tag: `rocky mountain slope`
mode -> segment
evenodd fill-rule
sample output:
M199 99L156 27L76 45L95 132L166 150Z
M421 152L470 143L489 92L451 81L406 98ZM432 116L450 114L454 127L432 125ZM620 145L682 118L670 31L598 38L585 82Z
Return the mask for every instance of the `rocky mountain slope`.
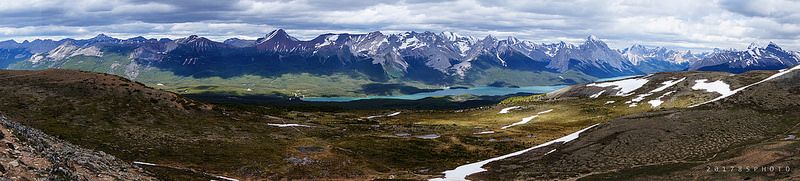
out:
M46 134L36 129L25 126L0 116L0 143L0 149L4 150L0 155L0 177L12 180L157 180L144 170L105 153L82 148Z

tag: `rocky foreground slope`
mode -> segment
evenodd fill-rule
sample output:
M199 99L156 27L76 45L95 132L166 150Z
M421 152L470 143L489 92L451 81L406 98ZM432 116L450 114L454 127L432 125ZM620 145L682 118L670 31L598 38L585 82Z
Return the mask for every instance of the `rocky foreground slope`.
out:
M106 153L85 149L48 135L40 131L9 120L5 117L0 116L0 151L0 180L157 180L143 170Z

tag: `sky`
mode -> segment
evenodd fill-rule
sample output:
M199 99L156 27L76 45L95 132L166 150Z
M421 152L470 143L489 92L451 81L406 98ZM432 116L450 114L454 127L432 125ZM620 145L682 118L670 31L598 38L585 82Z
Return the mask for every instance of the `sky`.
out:
M364 33L375 31L394 33L409 31L455 32L459 34L480 37L491 35L498 37L512 36L537 43L554 43L560 41L580 43L590 35L595 35L614 48L624 48L634 44L694 50L708 50L712 48L726 48L745 49L752 41L763 46L772 41L787 49L800 51L800 1L796 0L541 0L537 1L503 0L480 1L474 0L233 0L1 0L0 8L0 40L30 40L38 38L89 38L101 33L120 38L143 36L150 38L176 38L197 35L220 41L232 37L256 39L277 28L285 29L291 35L301 39L310 39L322 33Z

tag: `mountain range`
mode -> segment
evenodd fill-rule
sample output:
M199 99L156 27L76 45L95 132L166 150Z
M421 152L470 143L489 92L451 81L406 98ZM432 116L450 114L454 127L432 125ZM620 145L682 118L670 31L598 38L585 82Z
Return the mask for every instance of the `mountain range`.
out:
M256 41L234 38L219 42L195 35L178 39L149 39L142 37L119 39L101 34L91 39L38 40L19 42L11 40L0 42L0 68L21 69L69 68L115 74L150 84L179 79L190 79L201 84L216 85L206 80L216 77L226 79L245 76L272 77L299 74L338 80L343 77L364 83L401 83L409 85L451 85L481 86L499 82L517 86L585 83L600 78L686 70L707 70L739 73L751 70L775 70L797 65L800 54L785 50L773 43L763 48L754 45L743 51L718 49L713 52L697 54L690 51L673 50L661 47L650 47L636 45L620 50L613 49L595 36L590 36L582 43L577 45L561 42L548 44L522 40L512 37L501 39L491 36L480 38L459 35L452 32L408 32L396 34L385 34L377 31L365 34L322 34L310 40L300 40L277 28Z

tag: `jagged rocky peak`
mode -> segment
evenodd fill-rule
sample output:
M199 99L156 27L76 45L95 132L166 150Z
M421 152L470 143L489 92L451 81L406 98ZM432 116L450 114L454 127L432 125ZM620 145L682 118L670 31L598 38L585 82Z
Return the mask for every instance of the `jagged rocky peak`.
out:
M563 48L571 48L574 46L571 44L567 43L563 41L560 41L556 44L554 44L558 46L556 47Z
M462 36L454 32L446 31L442 32L441 31L440 36L441 36L450 41L457 41L462 38Z
M263 40L261 41L268 41L272 40L277 41L287 41L285 40L294 41L299 41L299 40L289 35L285 30L281 29L276 29L267 34Z
M747 48L748 49L754 49L759 48L759 45L755 42L753 42L749 44Z
M196 35L191 35L185 38L181 38L176 40L177 43L179 43L183 44L198 41L196 40L203 38Z
M515 37L511 36L507 36L506 39L506 41L510 44L516 44L521 42L520 40Z
M90 39L88 40L101 41L112 41L117 40L117 39L106 35L102 33L101 33Z
M459 42L474 43L478 40L475 37L471 36L465 36L454 32L444 31L439 34L439 36L451 42Z
M126 41L137 42L144 42L148 40L149 39L145 39L147 38L140 36L136 36L138 37L134 37L127 39L126 40Z
M175 42L184 46L190 47L194 49L199 52L205 51L214 50L218 48L225 48L230 47L226 44L225 44L213 41L204 37L201 37L197 35L191 35L186 38L183 38L175 40Z
M771 41L770 41L767 47L767 49L773 49L781 51L783 51L783 49L775 43Z
M593 47L608 48L607 44L598 38L594 35L589 35L586 40L582 45L582 46L589 47Z
M599 37L598 39L595 35L589 35L587 38L588 41L599 41Z
M237 38L230 38L222 42L225 44L227 44L236 47L250 47L255 45L256 41L257 40L249 40Z
M381 36L385 36L382 32L378 31L375 31L368 33L368 36L371 37Z
M646 46L639 44L633 44L631 47L627 48L626 48L622 51L624 54L635 53L643 53L648 51L648 49Z

